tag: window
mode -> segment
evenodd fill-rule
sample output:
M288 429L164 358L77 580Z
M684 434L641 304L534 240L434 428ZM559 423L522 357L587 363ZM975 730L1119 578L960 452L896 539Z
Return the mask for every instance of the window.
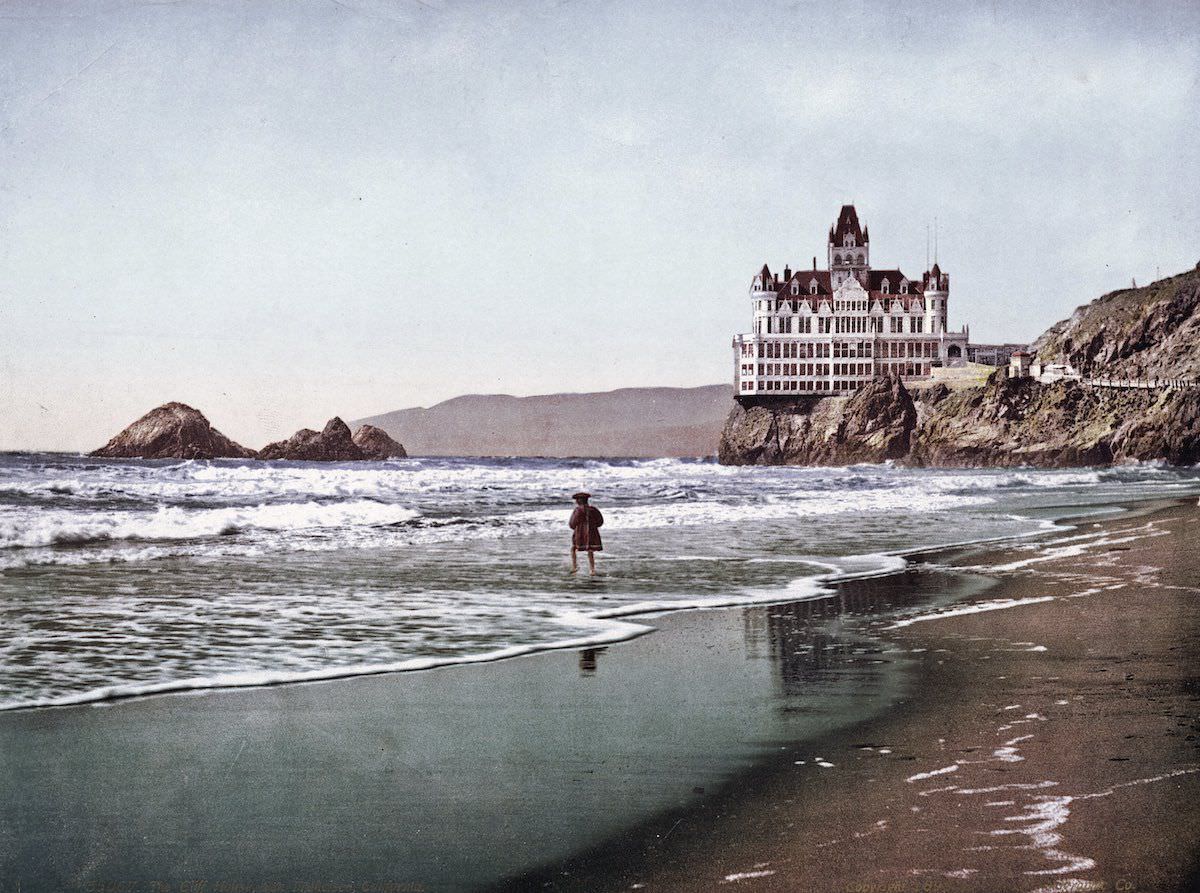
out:
M836 254L834 257L834 264L839 266L842 262L842 258L840 254Z
M889 281L885 278L882 282L881 286L881 290L883 294L888 294L890 291L890 285Z
M815 295L817 294L817 284L813 281L810 285L810 294Z
M791 292L794 296L799 294L799 284L793 281Z
M860 252L857 257L857 262L861 265L865 263L865 255Z

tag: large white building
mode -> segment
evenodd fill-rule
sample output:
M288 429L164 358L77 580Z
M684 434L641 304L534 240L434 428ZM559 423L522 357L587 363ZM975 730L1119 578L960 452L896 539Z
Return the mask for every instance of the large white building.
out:
M790 270L773 274L766 265L754 276L749 293L753 307L753 331L734 337L736 397L743 402L757 402L761 398L852 393L876 375L889 374L912 380L928 377L933 366L962 366L967 358L968 329L950 333L948 326L949 277L936 263L916 281L896 269L871 269L869 231L860 225L854 205L845 205L829 233L826 269L818 269L815 256L810 270Z

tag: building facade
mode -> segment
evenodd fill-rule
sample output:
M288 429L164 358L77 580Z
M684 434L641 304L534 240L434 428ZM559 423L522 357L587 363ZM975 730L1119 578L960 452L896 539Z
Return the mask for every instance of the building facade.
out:
M751 333L734 336L735 396L744 403L804 395L850 394L878 375L889 374L912 380L928 377L933 366L961 366L967 362L968 329L952 333L948 326L949 277L936 263L916 281L896 269L873 269L870 263L869 230L860 225L854 205L845 205L829 232L826 267L819 270L814 256L811 270L772 272L766 265L754 276L750 290L753 313Z
M967 358L969 362L998 367L1007 366L1012 355L1019 351L1025 350L1030 346L1026 344L1009 343L1005 344L972 344L968 346Z

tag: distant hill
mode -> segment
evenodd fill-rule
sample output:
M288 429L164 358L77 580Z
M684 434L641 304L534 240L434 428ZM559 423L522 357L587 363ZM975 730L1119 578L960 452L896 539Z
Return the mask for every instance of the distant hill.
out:
M502 395L465 395L425 408L403 409L355 421L379 427L404 444L410 455L638 457L682 457L715 455L721 430L733 403L732 385L712 385L692 388L628 388L605 392L556 394L525 397Z

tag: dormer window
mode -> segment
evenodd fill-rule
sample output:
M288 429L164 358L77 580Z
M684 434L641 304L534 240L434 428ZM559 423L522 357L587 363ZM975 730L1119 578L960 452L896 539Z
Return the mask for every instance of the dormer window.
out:
M881 290L883 294L888 294L890 290L890 285L888 279L883 279L881 286Z
M818 290L818 285L814 282L810 284L810 295L816 295Z
M794 295L799 295L799 284L795 282L792 283L791 293Z

